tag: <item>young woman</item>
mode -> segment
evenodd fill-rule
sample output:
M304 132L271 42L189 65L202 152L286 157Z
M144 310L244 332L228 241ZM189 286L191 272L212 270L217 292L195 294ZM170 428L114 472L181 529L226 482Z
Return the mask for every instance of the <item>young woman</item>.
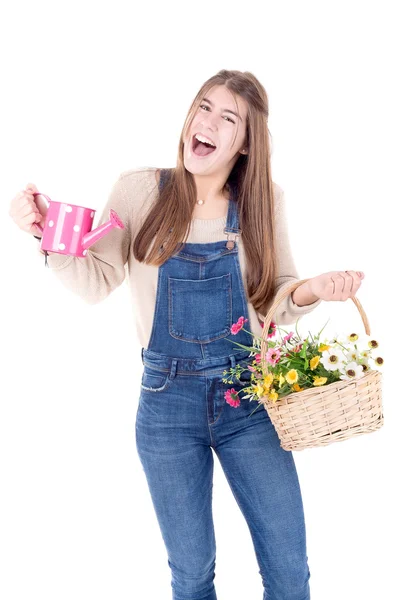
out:
M168 169L142 168L123 172L113 188L99 223L108 220L109 208L114 208L124 223L126 229L113 231L90 248L85 259L53 253L49 256L49 266L64 285L90 303L99 302L124 281L127 266L144 366L136 422L136 443L167 552L174 600L216 600L214 582L216 551L212 512L213 452L217 455L235 498L249 526L267 600L308 600L310 596L305 526L301 492L292 453L282 449L266 410L257 410L245 399L237 407L226 403L225 392L232 386L221 382L222 371L249 358L233 341L251 345L251 336L242 329L233 337L230 327L241 317L248 319L248 329L260 336L262 319L279 291L299 277L289 250L282 189L271 179L267 92L250 72L222 70L203 84L192 103L181 134L176 167ZM272 319L280 324L293 323L299 315L312 311L323 300L345 300L357 292L363 275L354 271L336 271L311 278L281 303ZM38 189L32 184L14 198L9 213L22 230L36 234L35 222L44 221L45 207L31 194ZM236 388L249 383L244 379Z

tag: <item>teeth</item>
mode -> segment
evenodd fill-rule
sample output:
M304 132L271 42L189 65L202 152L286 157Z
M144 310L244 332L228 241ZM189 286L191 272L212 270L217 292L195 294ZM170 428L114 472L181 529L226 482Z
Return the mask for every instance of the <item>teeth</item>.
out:
M205 142L215 147L216 147L215 144L205 137L199 134L195 134L196 139L197 139L202 142Z

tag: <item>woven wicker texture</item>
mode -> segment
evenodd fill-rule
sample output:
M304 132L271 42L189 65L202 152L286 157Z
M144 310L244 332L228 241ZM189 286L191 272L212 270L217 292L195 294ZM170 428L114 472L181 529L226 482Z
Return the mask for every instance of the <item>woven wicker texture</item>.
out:
M382 409L382 372L375 370L369 370L360 378L347 381L339 381L320 387L309 388L299 392L294 392L274 402L265 397L261 400L277 432L283 449L290 451L326 445L375 431L383 426L384 420ZM264 372L268 372L268 363L265 358L268 349L267 336L273 314L282 300L309 279L302 279L288 286L278 295L264 319L260 354ZM370 327L364 310L356 297L351 297L362 318L366 334L370 336Z

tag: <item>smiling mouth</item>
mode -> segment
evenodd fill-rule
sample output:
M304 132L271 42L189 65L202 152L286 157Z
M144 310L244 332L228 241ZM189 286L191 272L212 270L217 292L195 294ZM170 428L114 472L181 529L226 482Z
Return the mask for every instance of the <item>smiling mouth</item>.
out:
M192 142L192 150L195 155L200 156L206 156L210 154L217 149L216 148L216 147L211 145L207 143L201 142L194 136L193 135Z

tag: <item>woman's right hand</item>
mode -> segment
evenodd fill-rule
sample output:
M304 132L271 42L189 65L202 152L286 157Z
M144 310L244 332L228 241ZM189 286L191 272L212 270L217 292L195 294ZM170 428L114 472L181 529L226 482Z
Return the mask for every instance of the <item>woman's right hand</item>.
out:
M9 209L9 214L16 224L21 230L33 235L41 236L40 230L34 225L37 223L44 227L48 206L42 196L36 196L34 200L33 194L39 191L35 185L31 183L26 186L25 190L18 192L11 202Z

